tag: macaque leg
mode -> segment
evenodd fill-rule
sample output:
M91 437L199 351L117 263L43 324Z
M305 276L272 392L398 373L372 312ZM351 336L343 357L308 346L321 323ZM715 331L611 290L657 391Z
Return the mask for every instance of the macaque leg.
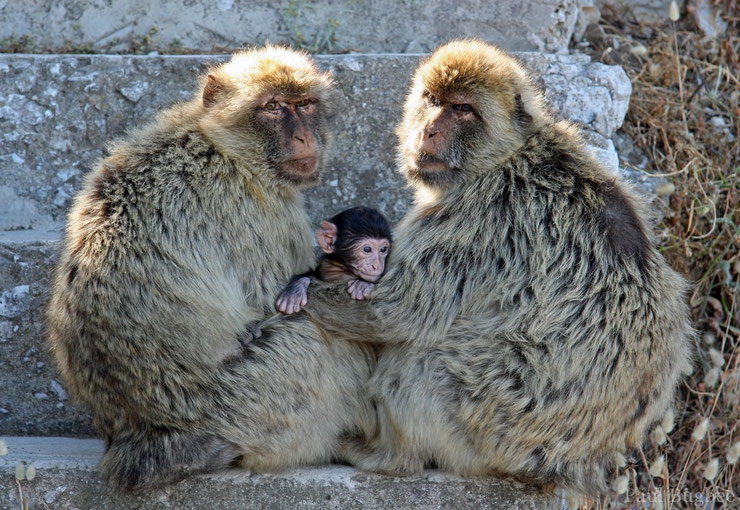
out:
M402 436L401 428L397 425L386 403L381 400L377 401L378 429L373 437L369 439L362 436L347 437L341 440L339 446L340 457L361 470L393 476L410 476L422 473L424 468L424 460L408 446L408 440Z
M281 312L287 314L292 314L301 311L307 303L307 292L311 281L309 277L300 277L291 281L279 295L276 302L277 309Z
M358 300L363 300L369 298L371 293L375 286L375 284L361 279L356 279L348 281L348 291L353 299Z

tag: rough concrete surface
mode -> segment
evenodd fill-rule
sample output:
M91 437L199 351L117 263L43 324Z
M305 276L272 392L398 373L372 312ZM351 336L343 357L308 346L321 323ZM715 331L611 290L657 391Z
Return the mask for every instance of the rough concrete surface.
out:
M50 271L58 253L58 241L0 242L0 389L0 435L6 434L43 435L58 434L90 436L94 434L91 417L85 411L70 403L44 341L43 313L48 293Z
M500 0L493 2L466 0L451 2L440 0L274 0L177 0L165 2L153 2L146 0L35 1L0 0L0 38L29 36L31 47L58 50L65 47L112 53L155 49L167 53L189 50L208 52L222 48L232 49L252 44L288 43L318 52L425 52L452 38L475 37L498 43L511 50L566 52L574 27L581 0Z
M206 56L154 57L118 56L52 56L0 55L0 389L0 434L92 436L93 430L87 413L68 401L43 343L43 305L47 299L49 275L66 209L82 178L103 151L104 144L131 127L151 119L156 110L189 96L194 85L194 74L220 57ZM354 204L376 206L395 222L409 207L409 194L395 168L393 127L399 119L408 80L420 56L395 55L318 56L320 64L334 72L339 86L340 115L336 119L337 134L329 166L320 186L305 193L308 209L315 222ZM625 116L631 85L622 68L591 64L587 56L523 53L518 56L533 70L556 112L584 123L591 148L616 171L617 156L610 138Z
M41 56L0 54L0 230L60 230L70 199L81 182L83 174L90 169L108 141L151 119L157 110L191 95L197 73L220 57L196 56L143 57L129 56ZM418 56L393 55L318 56L319 63L334 72L339 86L340 113L336 123L336 141L323 185L307 193L309 208L318 216L368 200L396 221L406 209L402 178L395 172L393 127L400 118L402 101ZM611 152L605 159L616 173L616 154L606 141L621 124L628 106L632 86L622 68L590 62L589 56L522 53L518 56L529 66L545 88L553 109L564 117L578 121L600 137L593 143Z
M149 509L225 509L229 508L290 510L303 509L464 509L519 510L555 508L555 502L529 488L497 480L462 479L428 471L424 476L411 478L394 478L362 473L345 466L333 466L299 469L271 475L232 470L208 475L195 476L166 488L137 495L114 493L100 481L94 469L102 453L102 442L95 440L73 440L62 438L7 438L9 455L0 459L0 508L20 508L19 484L24 497L31 500L30 508L94 509L101 510L144 508ZM30 481L15 482L14 475L18 462L33 463L37 475Z

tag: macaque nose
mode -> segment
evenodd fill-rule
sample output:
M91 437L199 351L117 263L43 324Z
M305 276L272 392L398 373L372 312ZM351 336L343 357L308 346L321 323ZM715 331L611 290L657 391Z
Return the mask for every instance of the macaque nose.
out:
M383 265L380 259L380 258L379 254L374 254L373 258L370 261L369 267L373 274L378 274L382 272Z
M310 146L313 141L312 136L309 130L297 113L290 111L288 122L293 142L294 143L298 142L299 145Z
M300 128L296 130L293 134L294 139L295 139L299 142L304 145L309 145L311 140L311 136L305 126L300 126Z
M290 150L289 150L294 158L308 157L315 157L317 148L315 139L308 128L299 121L297 121L298 124L292 133L289 144L290 144Z
M430 119L424 126L421 132L421 137L419 149L424 153L437 157L444 152L444 137L440 135L442 132L439 120L440 119L436 118L434 119Z

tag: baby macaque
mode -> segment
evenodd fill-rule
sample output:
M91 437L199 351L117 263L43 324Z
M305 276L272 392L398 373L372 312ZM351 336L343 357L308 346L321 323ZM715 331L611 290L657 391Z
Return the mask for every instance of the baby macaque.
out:
M323 220L316 235L319 246L323 253L316 268L306 273L295 276L277 298L276 304L279 311L286 314L292 314L301 311L307 303L307 291L312 277L325 281L348 281L348 291L352 298L359 300L368 298L375 284L385 271L385 262L391 245L391 233L387 222L383 215L374 209L365 207L354 207L341 212L329 220Z

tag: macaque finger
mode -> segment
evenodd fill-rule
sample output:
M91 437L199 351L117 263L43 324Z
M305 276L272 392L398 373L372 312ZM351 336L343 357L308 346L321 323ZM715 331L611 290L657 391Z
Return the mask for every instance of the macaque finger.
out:
M281 296L277 300L276 304L278 309L281 313L287 313L287 308L285 299Z
M354 280L348 283L348 291L353 299L360 300L364 299L363 296L363 285L361 280Z
M293 297L293 303L294 313L300 312L303 308L303 300L307 298L302 294Z
M356 284L358 280L353 280L348 283L348 292L351 296L352 298L356 298L356 293L355 288L356 290Z
M363 286L362 293L363 297L365 298L369 298L375 285L371 283L366 284L368 285Z
M289 295L280 299L278 303L278 308L282 313L289 314L293 313L292 309L293 305L292 301Z

